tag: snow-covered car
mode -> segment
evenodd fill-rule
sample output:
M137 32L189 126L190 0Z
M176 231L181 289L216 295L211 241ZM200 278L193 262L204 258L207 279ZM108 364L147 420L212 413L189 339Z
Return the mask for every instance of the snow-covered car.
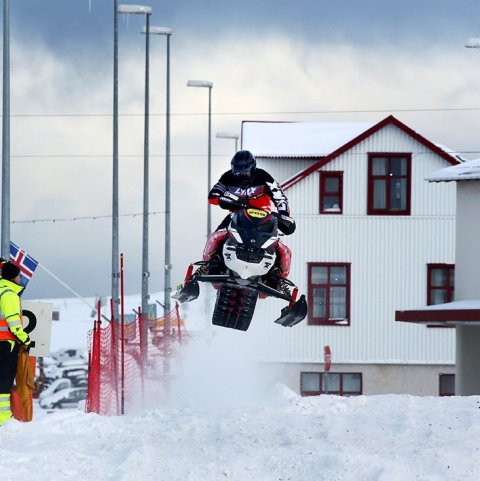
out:
M40 407L45 409L60 408L64 408L68 407L77 408L79 401L86 400L87 389L82 387L72 388L63 389L49 396L39 400Z
M72 386L70 387L82 387L88 385L88 371L85 369L78 369L74 370L70 370L63 373L63 378L71 380Z
M39 399L41 400L49 397L58 392L62 390L67 389L72 387L72 381L68 378L60 378L62 379L57 379L52 382L48 387L39 394Z

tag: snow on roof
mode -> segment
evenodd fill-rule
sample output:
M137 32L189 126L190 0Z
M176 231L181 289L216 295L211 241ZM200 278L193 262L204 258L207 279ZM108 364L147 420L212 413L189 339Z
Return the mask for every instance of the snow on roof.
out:
M274 157L278 156L285 157L315 157L324 156L333 152L367 130L375 124L370 123L324 122L315 123L311 122L265 122L245 121L242 125L242 148L250 151L256 156Z
M457 310L480 310L480 300L461 300L457 301L453 301L448 303L423 306L414 310L421 311L427 311L446 310L450 311Z
M435 172L425 179L431 182L447 182L451 181L474 180L480 180L480 159L476 159L474 160L466 161L456 165L447 167Z
M395 316L395 320L401 322L409 322L434 325L462 324L467 323L471 325L478 325L480 322L480 299L473 299L471 300L462 300L441 304L425 306L410 310L404 310L396 311Z

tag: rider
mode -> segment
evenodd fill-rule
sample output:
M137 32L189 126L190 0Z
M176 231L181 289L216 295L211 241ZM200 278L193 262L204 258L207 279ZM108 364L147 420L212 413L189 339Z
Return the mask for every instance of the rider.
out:
M280 186L267 171L257 168L255 158L251 152L246 150L239 150L231 160L231 169L223 174L209 192L208 200L210 204L217 205L230 212L217 228L217 230L209 235L202 259L207 262L206 266L201 266L199 274L209 271L209 263L217 254L220 246L228 235L227 228L235 211L247 208L258 208L271 211L272 203L280 216L278 226L280 231L287 235L293 234L295 227L295 223L290 217L290 212L288 200ZM289 248L282 243L278 243L277 248L278 259L277 272L280 281L288 276L290 265L291 253ZM279 287L285 290L285 284L279 281Z

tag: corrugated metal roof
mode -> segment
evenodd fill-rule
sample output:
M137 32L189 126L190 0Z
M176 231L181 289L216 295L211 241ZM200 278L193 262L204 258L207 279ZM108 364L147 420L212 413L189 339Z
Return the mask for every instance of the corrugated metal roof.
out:
M427 181L432 182L448 182L453 181L476 180L480 180L480 159L467 161L460 164L441 169L426 178Z

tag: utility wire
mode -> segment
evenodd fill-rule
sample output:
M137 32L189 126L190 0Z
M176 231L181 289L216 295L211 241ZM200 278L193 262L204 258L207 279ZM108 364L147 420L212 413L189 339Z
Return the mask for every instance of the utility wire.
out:
M12 154L11 158L111 158L111 154L41 154ZM322 154L303 155L278 155L268 154L262 155L260 154L256 156L258 158L269 157L290 158L294 157L303 158L320 158L325 156L327 154ZM207 156L204 152L196 154L171 154L171 157L184 158L194 158L203 157ZM476 150L456 150L453 152L446 152L452 155L459 154L478 154L480 151ZM129 155L120 155L120 157L131 158L139 158L143 157L143 154L131 154ZM414 155L423 155L431 152L426 150L424 151L410 152ZM150 158L164 158L166 154L150 154ZM212 154L213 157L223 158L231 154ZM348 155L366 155L366 152L357 152L355 153L351 153Z
M18 224L37 223L50 222L54 223L59 222L70 222L88 220L94 220L110 218L113 217L110 215L99 215L95 216L85 216L66 218L46 218L42 219L40 218L36 219L24 220L14 220L10 222L13 224ZM143 213L131 213L127 214L120 214L119 217L132 217L143 216ZM164 214L166 211L156 211L152 212L149 212L148 215L153 215Z
M461 107L457 108L408 108L380 109L336 110L321 110L305 111L301 110L295 111L262 111L224 112L212 112L211 115L216 116L241 115L263 115L312 114L345 114L368 113L384 113L401 112L405 113L414 112L453 112L476 111L480 111L480 107ZM112 114L94 113L86 113L82 114L70 113L36 114L11 114L12 118L58 117L112 117ZM176 112L169 114L173 116L207 116L207 112ZM119 117L143 117L144 113L120 113ZM167 113L150 113L149 116L165 116Z

